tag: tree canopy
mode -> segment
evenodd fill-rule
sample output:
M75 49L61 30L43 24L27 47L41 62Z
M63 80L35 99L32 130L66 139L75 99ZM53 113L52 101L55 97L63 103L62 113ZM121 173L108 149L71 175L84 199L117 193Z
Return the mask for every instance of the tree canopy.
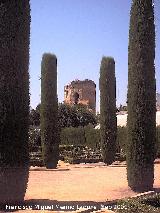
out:
M59 126L60 128L69 127L87 126L89 124L95 125L97 124L97 120L95 114L87 109L84 105L79 104L71 106L63 103L59 103L58 110L58 120ZM36 108L37 109L32 109L30 112L30 125L39 126L40 124L40 104L38 104Z

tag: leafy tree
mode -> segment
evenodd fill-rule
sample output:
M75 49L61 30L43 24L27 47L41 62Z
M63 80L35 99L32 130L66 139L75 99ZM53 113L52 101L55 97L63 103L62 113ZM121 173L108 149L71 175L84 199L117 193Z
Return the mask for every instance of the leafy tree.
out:
M40 126L40 105L42 104L38 104L36 108L37 109L31 109L29 115L29 122L31 126Z
M76 127L78 126L78 122L76 112L75 108L74 110L70 105L64 104L59 104L58 113L58 119L60 128L68 127L73 126L71 127Z
M29 132L29 152L36 152L41 151L41 139L40 128L35 128L35 125L34 127L30 127Z
M79 104L72 106L65 104L60 103L58 106L58 123L60 128L68 127L73 126L71 127L86 126L89 124L91 124L96 125L98 120L97 116L95 116L95 114L87 109L86 107L80 104ZM33 108L30 112L30 125L37 126L41 125L40 124L40 104L37 106L35 110Z
M69 105L64 104L60 104L59 107L59 114L58 118L59 122L59 125L61 128L66 127L70 127L70 126L74 127L83 126L88 126L86 125L91 124L95 125L97 123L95 115L84 106L79 104L71 106Z
M44 162L46 166L46 168L56 168L57 166L59 154L59 139L60 141L58 126L58 109L57 88L57 59L55 55L45 53L42 58L41 69L41 107L40 111L41 115L40 114L41 124L41 137L43 154Z
M30 121L30 125L35 126L39 126L40 124L40 114L41 113L37 112L37 110L31 109L29 116Z
M155 36L154 15L153 4L152 0L133 0L131 10L130 20L129 41L129 49L128 62L129 66L128 75L128 118L127 122L128 126L127 159L127 172L128 184L133 190L138 191L144 191L153 189L154 175L154 165L155 151L156 129L156 93L155 70L154 64L155 52Z
M101 144L102 150L103 160L106 164L110 164L114 161L115 157L116 147L116 135L117 129L116 108L116 88L115 67L115 62L113 58L107 57L103 57L101 62L100 73L100 79L99 83L100 87L100 126Z

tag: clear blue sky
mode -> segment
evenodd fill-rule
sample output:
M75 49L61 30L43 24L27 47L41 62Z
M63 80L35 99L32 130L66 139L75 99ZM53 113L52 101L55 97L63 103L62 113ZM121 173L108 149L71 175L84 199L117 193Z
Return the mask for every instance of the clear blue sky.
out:
M40 101L40 86L41 60L43 53L48 52L56 54L58 61L58 94L59 102L63 102L64 98L64 85L75 79L85 80L85 78L94 80L97 86L97 108L99 111L99 74L100 64L102 56L110 56L114 57L116 64L117 96L117 106L121 103L125 105L127 90L128 66L128 41L129 19L131 0L31 0L31 31L30 54L30 83L31 105L34 109ZM156 60L155 60L157 84L157 91L160 91L160 10L158 11L160 7L160 0L155 0L155 13L156 35Z

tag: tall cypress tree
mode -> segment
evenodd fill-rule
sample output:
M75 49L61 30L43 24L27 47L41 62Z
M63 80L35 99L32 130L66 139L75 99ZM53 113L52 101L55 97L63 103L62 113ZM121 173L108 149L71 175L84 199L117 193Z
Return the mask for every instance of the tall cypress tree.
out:
M55 55L45 53L42 58L41 69L41 107L40 111L41 113L40 117L41 123L41 137L43 154L44 162L46 166L46 168L55 168L57 167L59 152L59 140L58 119L58 109L57 88L57 59Z
M29 66L29 47L30 25L30 13L29 0L24 0L17 2L16 0L10 1L5 1L1 0L0 3L0 71L0 166L6 165L15 166L22 166L28 163L29 158L28 147L28 140L29 118L29 72L28 74Z
M109 165L110 164L114 161L115 157L116 143L117 125L116 112L116 88L115 67L115 62L113 58L109 57L103 57L101 62L100 73L100 80L99 84L100 88L100 126L101 144L103 159L104 162Z
M28 179L29 167L28 133L29 125L29 72L28 74L29 66L29 48L30 26L30 9L29 0L23 0L19 1L15 0L10 1L4 0L0 0L0 203L22 201L24 197Z
M138 191L144 191L152 189L154 180L154 164L155 150L156 116L156 93L155 70L154 64L155 52L155 37L154 14L152 0L133 0L131 10L130 20L129 41L129 48L128 63L129 67L128 74L128 118L127 122L128 126L128 133L127 156L127 172L128 184L133 190Z

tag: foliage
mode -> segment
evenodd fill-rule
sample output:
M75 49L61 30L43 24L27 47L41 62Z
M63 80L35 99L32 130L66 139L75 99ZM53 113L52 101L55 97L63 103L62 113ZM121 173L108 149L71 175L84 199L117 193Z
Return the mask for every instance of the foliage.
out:
M96 163L103 160L102 159L102 158L100 150L95 150L91 148L84 145L60 145L60 158L67 162L72 163Z
M77 117L75 108L71 107L70 105L64 104L59 104L58 113L58 117L59 125L61 128L73 126L71 127L78 127L79 125Z
M67 128L63 128L61 131L61 144L72 145L84 145L85 143L85 132L83 127L79 127L75 128L73 127L69 127Z
M112 163L115 159L116 145L117 123L116 112L116 88L115 67L115 62L113 58L105 57L103 57L101 62L100 73L100 78L99 82L100 88L100 123L101 129L100 127L101 144L104 163L108 164L108 165Z
M41 115L40 114L41 124L41 138L43 155L44 161L46 168L55 168L57 167L59 151L58 149L59 145L59 139L58 118L58 109L57 88L57 59L55 55L49 54L45 53L42 58L41 69L41 107L40 111Z
M84 145L90 148L96 149L96 148L100 149L100 135L99 130L95 129L94 129L92 125L87 125L89 126L75 128L73 127L63 128L61 131L61 144L72 145Z
M41 139L40 130L39 128L31 127L30 126L29 133L29 152L36 152L40 150L41 150Z
M138 198L134 198L122 200L117 203L117 206L120 208L116 210L116 212L123 213L151 213L156 212L154 213L159 213L160 209L160 195L158 194L154 194L156 195L151 195L143 197L143 196Z
M30 11L29 0L25 0L21 1L17 4L16 0L11 1L1 1L0 6L0 45L1 49L0 54L0 66L1 64L0 73L0 166L27 166L29 161L28 142L29 113L29 72L28 74L29 67L29 48L30 26Z
M124 127L118 126L117 129L117 133L116 148L116 152L118 153L122 153L120 152L126 153L127 138L127 127L123 126Z
M61 138L60 153L60 158L58 159L67 160L67 157L69 157L68 161L74 162L73 156L70 156L70 151L72 151L74 146L76 151L75 147L80 146L88 147L88 149L91 149L91 152L100 152L101 154L100 145L100 130L98 129L94 129L92 125L87 125L89 126L75 128L71 127L62 129L60 134ZM30 127L29 136L29 146L30 154L32 154L32 157L31 162L34 166L36 161L36 165L43 165L41 158L37 159L38 158L34 156L40 153L41 151L41 142L40 129L36 127ZM126 158L127 133L127 127L120 127L120 125L117 129L116 153L116 160L120 161L124 161ZM157 127L157 136L156 143L157 157L159 157L160 155L160 127ZM65 154L63 150L63 149L65 149ZM36 152L33 156L32 152L33 153Z
M40 126L40 104L38 104L36 108L37 109L32 109L30 110L29 117L30 125L35 126Z
M85 138L86 146L87 146L93 149L100 149L100 130L98 129L94 129L92 125L89 125L84 127L85 134Z
M89 111L85 106L79 104L71 106L66 104L59 104L58 115L59 125L61 128L68 127L76 127L83 126L83 127L88 125L89 124L97 125L96 124L96 117L93 112Z
M72 106L65 104L60 103L58 107L58 120L59 126L60 128L69 127L88 126L86 125L91 124L96 125L97 121L97 119L94 113L90 111L84 106L79 104L77 105ZM39 126L40 124L40 104L36 107L35 111L33 108L30 112L30 125Z
M127 141L128 143L127 136L127 129L126 125L125 127L122 127L118 126L117 131L117 142L116 149L117 151L115 152L119 153L123 152L124 154L125 155L126 155ZM160 157L160 126L157 126L156 131L156 144L155 142L156 146L155 146L156 148L156 156L157 158Z
M143 191L152 189L153 185L154 177L154 169L156 125L156 102L155 69L154 65L155 51L155 36L154 15L152 3L152 0L133 0L131 11L130 23L129 38L129 53L128 57L129 61L128 82L128 121L127 119L128 127L127 159L127 172L128 184L133 190L138 191Z
M78 126L83 126L83 127L88 125L91 124L95 126L97 124L96 119L96 118L93 112L89 111L86 107L85 109L85 106L78 104L80 105L75 105L74 107L76 111L78 123L79 123Z
M42 155L42 154L41 150L40 152L35 151L37 152L30 152L30 166L34 166L43 167L45 166L44 163Z

